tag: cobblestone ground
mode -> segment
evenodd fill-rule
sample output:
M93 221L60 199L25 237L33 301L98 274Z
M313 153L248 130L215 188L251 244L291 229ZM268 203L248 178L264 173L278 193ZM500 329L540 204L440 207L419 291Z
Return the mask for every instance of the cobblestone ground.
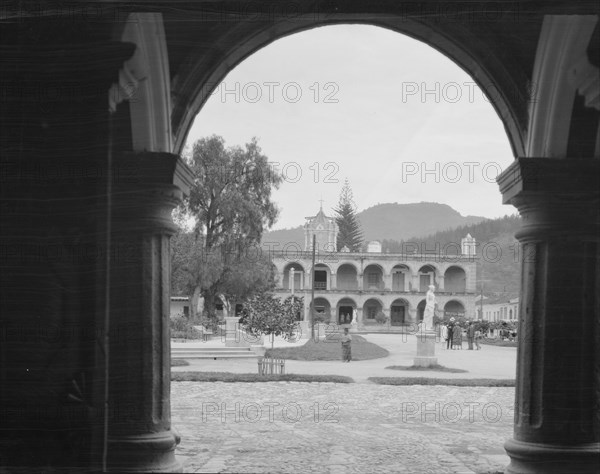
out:
M172 422L183 438L176 452L186 472L201 472L364 473L491 473L502 472L509 461L503 449L503 442L512 435L514 388L463 388L447 386L384 386L372 384L349 384L284 382L266 383L217 383L173 382L172 387Z

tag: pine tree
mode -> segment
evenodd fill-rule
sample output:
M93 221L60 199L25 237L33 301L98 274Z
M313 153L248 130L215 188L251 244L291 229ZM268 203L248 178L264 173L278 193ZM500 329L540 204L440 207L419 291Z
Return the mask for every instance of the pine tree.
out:
M336 217L335 217L339 230L337 240L337 251L339 251L346 246L352 252L360 252L362 244L364 239L361 227L355 213L355 204L353 200L353 195L348 180L346 179L340 194L340 198L337 206L334 210Z

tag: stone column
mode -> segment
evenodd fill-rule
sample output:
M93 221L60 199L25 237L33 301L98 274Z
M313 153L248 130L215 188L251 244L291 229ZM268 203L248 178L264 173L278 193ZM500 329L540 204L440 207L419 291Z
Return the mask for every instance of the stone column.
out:
M600 473L600 379L599 342L600 331L599 304L600 287L599 268L600 213L599 208L600 162L596 160L580 160L532 158L518 158L498 179L504 202L518 207L523 220L523 226L516 236L520 243L522 269L516 385L514 438L504 444L511 461L507 473Z
M239 317L225 317L225 347L239 346L241 342L239 337L238 330Z
M358 307L357 307L355 311L355 316L357 324L357 327L359 330L363 328L363 312L362 308Z
M331 272L330 275L330 284L328 290L336 290L337 288L337 274L333 272Z
M364 278L363 280L364 275L365 274L361 273L357 275L358 285L358 290L364 290Z
M438 292L444 292L445 290L445 276L442 274L438 275L436 275L436 280L437 286L435 291Z
M387 289L392 290L392 274L390 273L388 274L384 274L383 279L384 277L384 289Z
M420 275L418 272L412 275L412 291L415 292L419 292L420 288Z
M170 412L170 333L169 329L170 283L170 237L176 230L171 218L171 212L182 197L182 191L172 182L190 182L189 171L176 155L165 153L124 154L115 158L122 164L126 163L132 172L126 176L115 176L112 223L109 311L110 319L108 460L108 470L132 472L171 472L182 470L173 453L179 438L171 431Z

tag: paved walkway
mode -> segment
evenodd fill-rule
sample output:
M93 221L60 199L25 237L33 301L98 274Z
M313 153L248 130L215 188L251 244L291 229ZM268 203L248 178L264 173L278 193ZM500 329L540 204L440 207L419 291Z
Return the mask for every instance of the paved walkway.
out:
M172 382L172 422L183 438L176 452L186 472L299 473L428 473L435 474L458 473L500 473L509 462L502 444L512 433L514 388L461 388L445 386L417 386L401 387L370 384L294 383L210 383Z
M415 336L372 334L364 337L390 351L390 357L353 363L287 361L287 372L299 373L349 375L359 382L354 384L311 383L212 383L172 382L172 422L183 438L176 452L184 467L184 472L337 473L496 473L502 472L509 461L502 445L512 435L514 388L500 388L435 386L381 386L367 382L368 376L397 376L514 378L516 349L484 345L481 351L446 351L440 343L436 349L439 363L445 366L470 370L465 374L392 371L384 368L390 365L411 365L416 347ZM251 360L194 360L191 366L172 369L256 373L256 362ZM275 344L285 347L285 340Z
M516 370L516 348L483 345L481 350L468 351L466 342L463 350L447 350L441 342L436 344L436 355L440 364L450 368L468 369L467 373L454 373L423 371L397 371L384 368L388 366L397 365L409 366L413 364L417 341L415 335L379 334L362 335L369 341L379 345L391 352L389 357L364 361L354 361L348 364L338 361L286 361L286 373L343 375L350 376L358 383L368 383L368 377L377 376L396 376L454 378L481 378L514 379ZM173 367L172 371L192 371L257 373L257 360L188 360L190 366ZM275 346L284 347L292 345L281 339L277 339ZM324 344L335 344L339 346L339 342L331 342L323 341ZM206 344L222 344L214 341Z

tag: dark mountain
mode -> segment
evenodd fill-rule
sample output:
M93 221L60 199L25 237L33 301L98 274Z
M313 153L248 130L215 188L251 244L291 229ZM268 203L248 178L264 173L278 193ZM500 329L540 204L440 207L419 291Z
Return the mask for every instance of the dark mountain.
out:
M463 216L448 205L435 203L421 202L422 203L401 204L395 203L379 204L369 208L357 214L366 241L390 239L397 240L405 240L413 236L423 236L469 224L477 223L486 220L482 216ZM278 249L282 249L287 243L294 242L304 249L304 234L303 225L294 228L273 231L265 233L262 239L263 243L279 243ZM333 211L329 211L328 215L333 216Z
M393 203L379 204L364 210L358 214L366 240L374 240L393 239L398 240L407 239L413 236L423 236L469 224L479 223L487 218L479 216L463 216L448 205L429 202L421 202L419 203L403 204Z

